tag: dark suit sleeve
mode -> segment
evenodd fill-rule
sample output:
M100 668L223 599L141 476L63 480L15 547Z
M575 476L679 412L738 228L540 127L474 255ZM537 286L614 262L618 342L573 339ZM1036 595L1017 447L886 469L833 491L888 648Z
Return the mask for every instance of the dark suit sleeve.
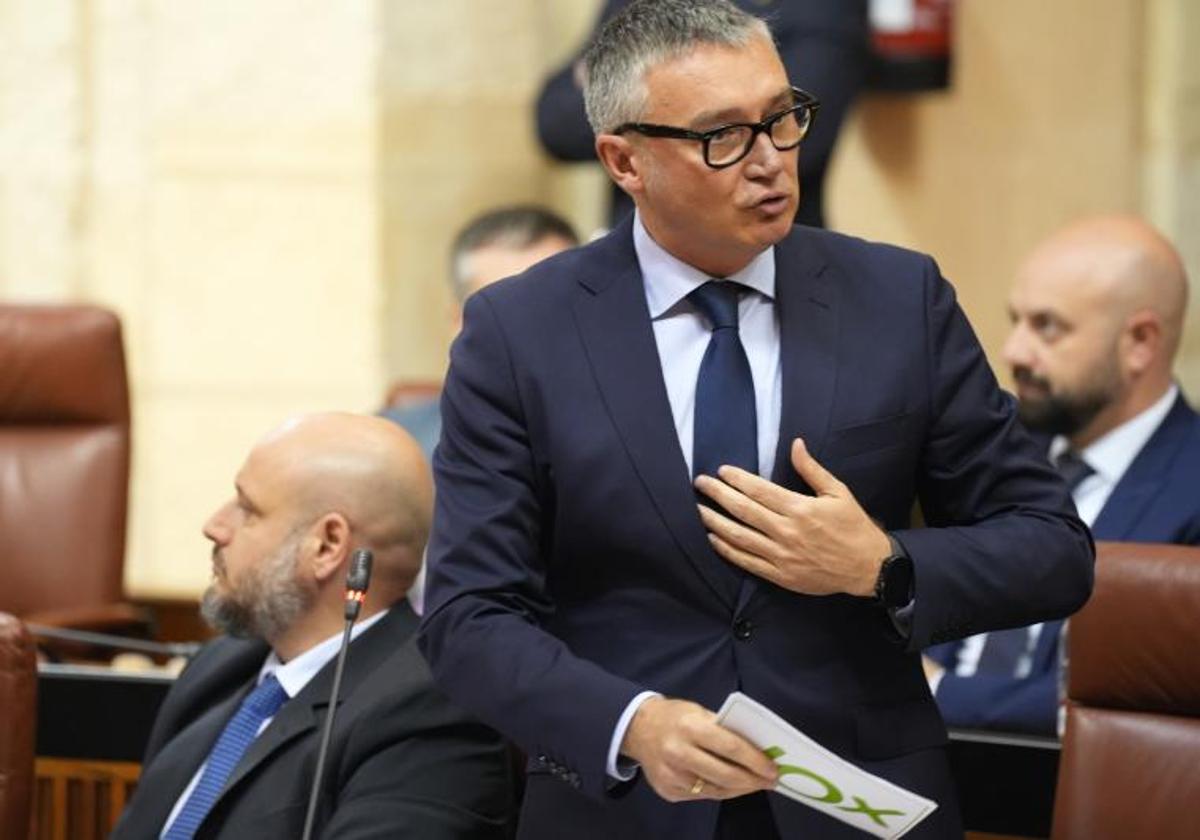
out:
M555 611L547 580L546 552L552 538L552 503L544 476L535 467L518 377L509 355L509 345L486 292L470 297L464 311L464 328L452 349L450 369L443 394L443 434L433 462L437 485L435 522L428 552L429 584L420 642L440 686L458 703L513 738L532 757L544 756L566 782L598 795L605 790L605 761L615 724L628 703L643 688L579 657L545 628Z
M915 606L908 648L912 651L979 632L1031 624L1072 614L1087 600L1092 586L1094 552L1089 532L1076 515L1066 488L1028 435L1019 427L1013 397L999 389L976 337L956 301L952 288L928 259L924 284L927 386L929 423L918 466L918 494L927 527L895 532L913 560L915 571Z
M373 713L366 715L351 737L344 755L353 757L348 777L341 782L332 816L319 835L326 840L368 840L400 837L427 840L503 840L507 837L512 809L510 769L505 745L494 731L461 715L440 695L430 691L379 703Z

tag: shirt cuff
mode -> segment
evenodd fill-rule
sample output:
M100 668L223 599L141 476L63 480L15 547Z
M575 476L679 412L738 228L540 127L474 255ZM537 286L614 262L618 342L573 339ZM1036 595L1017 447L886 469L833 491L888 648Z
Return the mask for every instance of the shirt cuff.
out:
M607 757L606 768L607 775L618 781L628 781L636 775L639 765L635 762L619 756L619 749L632 718L642 703L651 698L661 696L658 692L644 691L635 696L629 703L620 717L615 727Z

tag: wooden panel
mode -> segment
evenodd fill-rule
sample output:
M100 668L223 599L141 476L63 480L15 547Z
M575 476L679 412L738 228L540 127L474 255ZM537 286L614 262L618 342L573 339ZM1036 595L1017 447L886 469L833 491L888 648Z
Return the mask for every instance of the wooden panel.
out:
M140 773L140 765L136 763L62 759L37 758L35 767L34 817L31 836L34 840L101 840L108 837L126 803L131 796Z

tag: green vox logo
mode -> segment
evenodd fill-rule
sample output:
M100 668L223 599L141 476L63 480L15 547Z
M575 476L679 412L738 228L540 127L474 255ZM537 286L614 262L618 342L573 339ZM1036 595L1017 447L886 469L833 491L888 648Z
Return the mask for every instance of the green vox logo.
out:
M861 813L881 827L889 828L882 816L905 816L904 812L897 810L871 807L865 800L858 796L851 795L854 806L838 804L845 800L845 796L839 788L827 779L812 771L802 767L777 762L780 776L780 783L796 794L816 801L838 806L838 810L850 813ZM786 777L796 775L801 776L810 780L824 790L824 795L817 795L803 791L789 783ZM785 754L783 749L776 745L763 750L767 757L776 760Z

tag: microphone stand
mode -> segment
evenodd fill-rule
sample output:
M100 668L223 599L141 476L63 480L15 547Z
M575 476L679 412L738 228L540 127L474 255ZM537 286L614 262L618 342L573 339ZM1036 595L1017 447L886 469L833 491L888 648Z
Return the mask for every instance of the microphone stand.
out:
M353 625L359 614L369 583L373 557L369 550L361 549L355 552L351 559L350 570L347 577L344 615L346 619L341 643L337 657L328 710L323 723L316 768L310 792L302 838L306 840L311 840L321 783L339 697L341 683Z

